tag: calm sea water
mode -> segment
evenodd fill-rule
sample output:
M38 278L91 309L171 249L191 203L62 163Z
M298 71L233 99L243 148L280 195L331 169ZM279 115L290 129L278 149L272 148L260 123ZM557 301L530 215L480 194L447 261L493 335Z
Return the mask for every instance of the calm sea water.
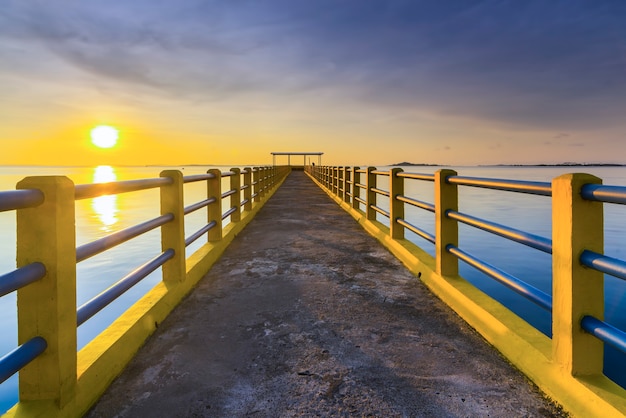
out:
M547 237L551 237L551 198L465 187L460 187L459 211ZM159 200L158 190L144 191L77 201L76 206L77 246L119 230L158 216ZM551 261L549 255L460 224L460 247L486 261L549 293L551 289ZM82 304L146 261L160 252L160 236L156 230L78 264L77 279L77 307ZM13 190L17 182L27 175L67 175L77 184L158 177L161 169L182 169L185 175L205 173L209 167L35 167L0 167L0 190ZM605 184L626 186L626 167L577 167L573 170L563 167L456 167L459 175L538 181L548 181L565 172L584 171L602 178ZM494 297L547 335L550 335L550 314L461 262L460 273L482 290ZM91 340L161 279L159 269L78 329L79 349ZM626 231L626 206L606 204L605 209L605 254L626 260L626 247L622 244ZM626 331L626 282L606 276L606 321ZM0 298L0 357L17 346L16 298L14 294ZM15 268L15 212L0 213L0 276ZM626 387L626 356L607 348L605 374ZM433 203L433 183L407 179L404 194ZM17 375L0 385L0 414L17 401ZM434 234L434 217L432 213L413 208L407 208L406 219ZM185 206L207 198L203 183L185 184ZM207 223L203 210L186 216L185 223L188 235ZM409 232L406 236L433 256L434 245ZM439 167L407 167L405 171L433 174ZM200 239L187 249L189 255L203 244ZM380 177L379 188L388 189L388 179ZM228 188L228 179L224 179L223 188ZM387 204L382 200L378 205L385 208Z

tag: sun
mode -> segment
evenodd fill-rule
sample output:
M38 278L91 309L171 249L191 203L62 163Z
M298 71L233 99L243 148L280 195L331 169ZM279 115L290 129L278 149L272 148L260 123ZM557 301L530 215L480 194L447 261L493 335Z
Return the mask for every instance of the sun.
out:
M90 133L91 141L94 145L100 148L109 148L114 147L117 143L119 135L119 131L115 128L111 126L105 125L99 125L92 129Z

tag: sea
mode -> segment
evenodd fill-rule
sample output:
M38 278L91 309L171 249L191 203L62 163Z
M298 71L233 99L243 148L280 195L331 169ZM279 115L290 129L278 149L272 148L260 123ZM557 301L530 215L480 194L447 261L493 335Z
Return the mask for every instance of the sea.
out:
M546 237L551 238L551 203L549 197L490 190L471 187L459 187L459 211L481 218ZM76 242L78 246L160 215L158 189L142 191L76 201ZM546 292L551 294L551 256L544 253L465 225L459 224L459 247L466 251ZM81 305L160 252L160 238L158 229L77 264L77 306ZM117 167L103 165L94 167L0 166L0 191L14 190L17 182L27 176L61 175L69 177L76 184L83 184L159 177L162 170L181 170L184 175L202 174L212 167L228 171L231 166ZM604 184L626 186L626 167L590 166L578 167L512 166L464 167L419 166L402 168L407 172L431 174L442 168L452 169L464 176L548 182L563 173L584 172L601 178ZM461 262L460 274L476 286L505 305L546 335L551 335L550 314L497 282ZM88 343L144 294L160 281L160 268L77 329L79 349ZM626 206L605 203L605 255L626 260ZM626 331L626 282L606 275L605 280L605 321ZM16 298L14 293L0 298L0 358L17 346L17 323ZM15 211L0 212L0 276L15 269L15 248L16 234ZM608 347L605 351L605 375L626 388L626 355ZM433 182L406 179L404 195L432 203L434 198ZM434 214L408 206L404 217L411 223L434 235ZM17 375L0 384L0 415L17 402ZM206 184L199 182L185 184L185 206L206 199ZM206 224L206 212L198 211L184 217L187 236ZM406 237L433 256L434 245L407 230ZM187 257L198 249L205 241L201 238L187 248ZM388 177L378 177L378 188L388 190ZM381 196L377 206L388 209L388 203ZM222 188L229 190L228 178L224 178ZM388 224L388 220L378 214L380 222ZM380 171L390 166L379 166Z

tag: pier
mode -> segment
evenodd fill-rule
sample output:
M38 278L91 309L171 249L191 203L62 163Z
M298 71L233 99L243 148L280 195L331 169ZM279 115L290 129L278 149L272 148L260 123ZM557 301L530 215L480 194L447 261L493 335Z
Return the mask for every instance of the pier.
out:
M302 172L293 172L245 230L235 240L187 299L166 319L88 416L93 417L116 416L371 416L389 417L418 416L558 416L558 410L539 394L538 390L420 283L418 279L346 214Z
M626 351L626 332L604 321L604 274L626 280L626 262L603 255L603 204L626 204L626 187L604 186L599 178L584 174L566 174L547 182L466 177L445 168L433 174L408 173L399 168L311 166L290 166L248 167L184 176L179 170L164 170L158 178L76 186L67 177L29 177L19 182L15 191L0 192L0 210L17 212L17 269L0 276L0 296L17 291L19 347L0 357L0 382L19 372L19 401L5 417L154 416L538 416L623 417L626 413L626 390L603 374L603 347ZM75 201L110 194L129 193L158 188L160 215L80 246L76 246ZM552 200L552 237L542 237L460 211L458 188L479 187L506 193L534 194ZM83 305L76 306L76 264L153 230L160 230L161 251ZM552 262L552 291L547 293L469 253L459 238L460 223L550 255ZM529 300L551 316L552 334L547 336L459 275L461 261ZM76 329L130 288L159 268L162 280L85 347L77 350ZM405 215L409 207L432 213L435 230L429 230ZM185 206L185 184L205 184L206 197ZM184 219L191 212L206 213L206 224L196 231L186 231ZM409 194L408 181L431 184L435 192L425 197ZM409 230L434 248L434 257L404 236ZM205 241L192 255L185 256L189 244Z

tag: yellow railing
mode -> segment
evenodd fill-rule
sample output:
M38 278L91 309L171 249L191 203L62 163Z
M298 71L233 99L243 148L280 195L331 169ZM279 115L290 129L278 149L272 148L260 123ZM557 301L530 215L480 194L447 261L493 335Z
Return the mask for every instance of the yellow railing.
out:
M256 167L222 173L218 170L210 170L207 175L183 177L182 172L171 170L161 172L161 179L75 186L67 177L29 177L18 183L18 188L43 192L43 199L16 204L17 218L17 267L43 264L46 274L32 283L18 289L18 337L20 345L38 337L48 347L19 372L19 403L6 413L5 417L78 417L85 413L120 372L156 327L206 273L233 239L253 217L279 186L290 171L289 167ZM87 257L111 247L105 239L76 249L75 200L106 194L122 193L155 186L160 188L161 216L155 220L161 230L161 244L165 261L162 265L162 280L99 335L77 353L76 265L78 252ZM205 234L200 230L192 238L185 239L184 214L206 207L209 224ZM207 181L207 200L184 208L184 182ZM208 241L189 257L185 257L186 244L204 234ZM230 191L222 193L221 178L230 176ZM229 210L222 214L222 198L229 199ZM118 243L130 238L117 234L114 239ZM228 217L231 221L222 229L222 220ZM132 238L133 233L124 233Z
M305 169L312 179L361 224L363 228L380 241L435 293L542 389L576 417L623 417L626 413L626 390L603 375L603 342L584 330L580 323L583 318L604 319L604 278L600 271L583 266L579 260L584 250L603 254L603 203L582 198L582 189L586 186L596 187L602 180L587 174L568 174L555 178L552 183L522 182L494 179L479 179L459 177L453 170L439 170L433 175L405 173L397 167L385 172L373 168L310 166ZM541 237L532 237L526 241L538 241L535 248L550 247L553 269L553 295L540 295L552 309L552 338L546 336L498 302L459 276L458 269L458 219L463 215L458 212L458 184L477 186L484 187L552 196L552 240L541 241ZM405 201L435 213L435 232L432 236L414 227L403 219ZM434 204L425 203L404 195L404 182L408 178L434 182ZM404 237L404 229L408 226L436 245L434 258ZM389 176L388 190L377 189L377 176ZM382 209L376 203L380 195L388 200L389 210ZM389 218L389 227L376 220L379 213ZM620 340L624 341L624 331L615 330ZM620 204L625 193L621 190Z

